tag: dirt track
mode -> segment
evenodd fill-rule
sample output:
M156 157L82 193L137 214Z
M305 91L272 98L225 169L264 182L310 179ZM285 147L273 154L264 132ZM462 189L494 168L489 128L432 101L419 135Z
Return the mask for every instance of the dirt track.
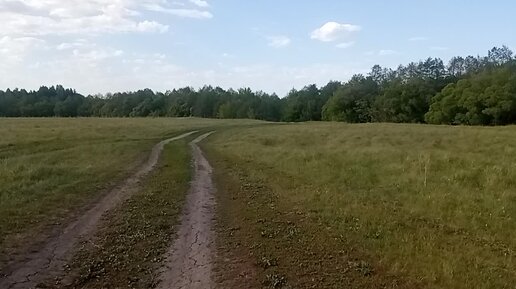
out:
M212 270L213 250L215 250L213 225L215 201L214 195L215 189L211 176L212 172L212 168L197 145L201 141L212 133L208 133L201 136L191 142L195 171L190 190L188 193L184 210L181 220L181 224L178 230L178 237L166 255L166 263L160 273L161 282L158 287L160 289L180 289L184 288L193 289L197 288L202 289L207 289L214 288L212 277Z
M154 146L147 161L141 166L137 170L134 174L112 190L89 210L84 214L64 228L57 234L47 239L44 244L40 249L28 253L9 264L0 271L0 288L4 289L33 288L43 281L54 276L62 275L66 263L73 255L74 250L79 241L90 238L94 233L103 214L112 209L117 205L127 199L138 190L140 180L154 168L165 145L170 142L184 138L195 133L194 131L161 142Z

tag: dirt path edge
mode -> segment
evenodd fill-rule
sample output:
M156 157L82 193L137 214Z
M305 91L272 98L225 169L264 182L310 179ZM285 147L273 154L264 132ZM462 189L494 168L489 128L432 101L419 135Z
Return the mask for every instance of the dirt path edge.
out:
M71 223L62 229L58 234L47 239L39 249L28 253L13 261L0 271L0 288L11 289L34 288L41 282L54 276L58 276L63 274L64 266L71 258L79 241L86 239L94 235L98 224L104 214L126 200L139 189L139 184L142 178L154 169L157 163L164 146L170 142L185 138L193 134L197 133L197 131L192 131L160 142L153 147L147 161L138 168L134 174L112 189L90 209Z

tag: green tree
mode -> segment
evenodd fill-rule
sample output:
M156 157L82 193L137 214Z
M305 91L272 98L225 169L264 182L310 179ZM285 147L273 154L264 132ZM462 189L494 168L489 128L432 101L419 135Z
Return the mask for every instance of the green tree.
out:
M353 123L360 123L372 121L371 109L371 105L378 94L379 90L379 86L371 76L365 77L362 75L354 75L350 81L339 88L323 107L323 119L329 121L343 121Z
M432 99L432 103L428 112L425 117L427 122L437 124L456 124L479 125L496 125L514 123L516 120L516 64L510 63L497 68L485 70L466 79L461 80L456 84L450 84Z

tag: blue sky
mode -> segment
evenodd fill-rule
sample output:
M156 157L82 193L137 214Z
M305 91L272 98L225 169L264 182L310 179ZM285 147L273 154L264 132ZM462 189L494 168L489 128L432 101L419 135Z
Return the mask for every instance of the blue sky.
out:
M341 1L263 0L257 1L215 0L0 0L0 17L3 23L0 30L0 88L19 87L34 89L42 85L63 84L85 94L132 90L148 87L160 91L186 86L199 87L206 84L237 88L245 86L268 92L277 92L281 97L292 88L300 88L312 82L322 86L330 80L347 80L355 73L365 73L375 64L394 68L399 64L430 57L441 57L446 61L454 55L483 55L494 46L507 45L514 50L516 46L516 20L514 16L516 2L510 1Z

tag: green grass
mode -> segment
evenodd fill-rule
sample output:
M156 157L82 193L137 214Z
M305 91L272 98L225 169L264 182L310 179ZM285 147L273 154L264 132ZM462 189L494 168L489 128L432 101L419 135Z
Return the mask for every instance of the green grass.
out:
M203 144L215 169L219 186L220 243L229 258L241 258L245 266L264 268L249 284L277 287L284 283L294 288L315 287L340 288L343 284L352 288L495 288L512 288L516 280L516 189L516 127L462 127L380 124L351 125L332 123L269 125L251 121L224 121L193 119L0 119L0 264L7 255L44 236L54 224L66 222L145 159L152 146L160 140L194 129L214 129L219 130ZM72 268L85 287L128 281L135 287L151 285L154 260L170 240L176 214L185 191L183 170L188 167L163 167L147 181L147 188L109 215L96 239L103 248L90 248L82 252L85 261ZM166 161L186 161L185 151L171 156L169 148L185 145L177 142L167 149ZM167 218L160 218L152 209L155 204L168 208ZM127 280L130 273L135 272L136 279ZM225 272L239 272L240 267Z
M372 265L370 256L354 248L352 244L313 215L299 206L281 200L280 195L273 191L263 179L247 174L245 169L237 164L228 162L210 150L209 152L216 168L215 174L218 185L218 216L217 235L218 243L215 276L220 288L265 288L380 288L415 289L420 288L419 283L405 278L384 272L384 268Z
M139 164L146 159L153 145L163 139L177 135L182 132L198 129L260 124L258 122L241 120L229 121L202 119L93 119L39 119L0 119L0 198L0 264L16 250L32 243L51 229L52 225L65 222L74 214L79 214L82 208L99 196L113 184L127 176Z
M258 188L267 187L273 194L275 211L288 212L295 208L312 220L301 226L310 237L329 230L331 236L340 236L345 250L365 257L377 275L396 276L427 288L512 288L516 280L516 222L516 145L516 127L452 127L440 126L373 124L355 125L320 123L270 126L222 131L211 138L207 147L210 155L218 164L215 168L237 167L241 176L238 182L250 182ZM300 277L301 270L287 269L289 265L295 268L295 259L289 258L277 262L288 262L280 272L293 280ZM268 211L256 211L256 216L270 217ZM320 274L339 274L322 268ZM329 244L327 250L335 250L335 244Z
M145 179L142 190L117 208L105 216L101 228L92 241L85 243L70 265L64 281L51 286L59 288L153 288L158 280L156 274L161 264L162 258L175 235L175 227L178 222L185 196L188 189L191 176L190 153L185 140L172 143L166 146L158 169ZM56 280L49 280L51 285Z

